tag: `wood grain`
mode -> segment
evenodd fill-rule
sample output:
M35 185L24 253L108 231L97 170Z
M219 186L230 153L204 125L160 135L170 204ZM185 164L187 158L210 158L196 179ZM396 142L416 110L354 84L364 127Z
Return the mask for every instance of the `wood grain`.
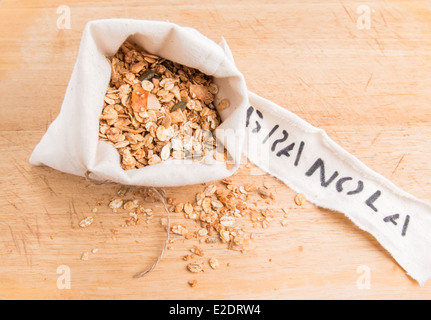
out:
M0 94L1 98L0 155L0 298L70 299L74 298L97 299L320 299L427 299L431 298L431 283L421 288L404 271L373 237L357 228L343 215L318 208L308 203L299 208L293 202L294 192L256 167L244 165L232 179L239 184L249 182L266 183L275 190L276 200L268 206L274 210L275 219L268 229L255 228L255 249L242 254L219 245L206 248L207 257L214 256L221 261L221 268L194 276L187 272L182 257L197 241L176 241L163 257L157 268L140 280L131 276L151 264L160 251L165 232L157 223L121 230L117 240L113 240L111 230L121 224L122 218L106 209L106 203L119 187L96 185L82 178L64 174L49 168L32 166L27 162L31 152L59 111L78 50L81 34L86 22L93 19L120 17L143 19L166 20L195 28L218 43L223 36L231 48L238 67L245 76L249 89L292 111L310 123L326 130L330 137L370 167L410 193L431 203L431 106L431 2L409 0L367 1L370 10L370 29L359 29L356 24L359 17L357 1L318 0L240 1L81 1L4 1L0 2ZM71 29L57 29L57 7L64 4L71 8ZM60 290L57 286L57 267L67 265L71 271L71 288ZM167 195L185 201L202 185L166 189ZM361 265L370 269L371 289L360 289L357 285ZM78 224L96 205L99 209L96 221L89 229L79 229ZM96 248L100 250L86 261L80 260L81 253ZM281 207L289 211L287 228L278 223L283 215ZM190 288L186 282L194 278L198 280L198 287Z

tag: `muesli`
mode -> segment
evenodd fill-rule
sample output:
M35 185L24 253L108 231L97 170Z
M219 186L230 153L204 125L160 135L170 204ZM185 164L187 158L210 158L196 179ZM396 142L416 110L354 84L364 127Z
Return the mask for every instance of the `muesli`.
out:
M105 95L103 109L99 124L99 139L111 143L118 151L121 156L121 165L123 169L127 170L156 164L169 159L191 159L195 161L202 161L209 152L217 147L214 131L222 122L216 108L222 110L229 107L229 102L226 98L222 99L216 104L216 96L219 90L217 85L213 82L213 78L197 70L145 52L130 42L125 41L114 56L108 58L111 65L111 79ZM214 159L221 161L227 160L223 153L214 153Z

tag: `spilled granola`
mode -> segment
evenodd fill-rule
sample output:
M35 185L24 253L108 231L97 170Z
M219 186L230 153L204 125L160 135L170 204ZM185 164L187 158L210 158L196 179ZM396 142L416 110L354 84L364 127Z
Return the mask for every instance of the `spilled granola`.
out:
M269 186L258 186L254 183L249 183L242 185L237 185L229 178L210 184L204 184L200 190L194 194L194 198L182 202L178 199L164 197L170 215L171 223L167 223L168 216L163 216L153 220L153 217L158 215L148 206L150 202L154 209L159 206L153 203L161 201L152 191L145 188L129 187L122 186L106 203L107 207L124 219L124 223L119 224L118 228L112 229L112 239L116 240L121 233L121 229L136 226L140 224L158 223L170 233L167 249L173 250L175 242L182 244L191 239L192 245L178 257L186 262L185 268L188 272L196 274L213 271L222 268L222 264L210 249L215 246L225 245L227 249L243 253L253 248L255 240L254 233L246 229L246 225L256 228L267 229L274 217L272 210L267 207L274 198L273 189ZM283 226L288 226L287 210L283 208L283 219L279 222ZM81 221L82 227L90 221L93 222L93 218L89 217ZM82 255L81 260L88 260L88 253ZM259 202L267 204L263 208L259 208ZM223 261L223 266L230 264ZM93 249L92 253L98 251Z
M81 228L85 228L89 226L93 223L94 220L93 217L89 216L84 219L80 221L79 225Z
M216 95L219 89L211 77L206 75L198 70L146 53L131 43L126 41L114 56L108 58L111 65L111 79L105 95L103 109L99 123L99 139L112 144L118 151L121 157L121 167L126 170L143 167L156 164L169 159L191 159L195 161L202 161L211 150L215 149L217 143L213 133L221 121L217 109L223 110L229 107L229 100L223 99L216 104ZM213 155L217 161L225 161L226 157L222 153Z
M294 201L296 205L301 206L305 203L306 199L306 196L304 194L300 193L295 196Z

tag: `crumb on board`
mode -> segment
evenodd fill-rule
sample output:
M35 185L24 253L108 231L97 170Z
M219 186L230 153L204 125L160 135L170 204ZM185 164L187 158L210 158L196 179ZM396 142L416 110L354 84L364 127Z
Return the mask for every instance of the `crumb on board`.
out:
M86 261L88 260L89 253L86 251L82 253L81 256L81 260Z
M94 222L94 218L91 216L89 216L79 222L79 226L82 228L85 228L89 226Z
M195 278L194 280L192 280L188 281L189 286L192 287L192 288L197 286L198 282Z
M214 258L210 258L208 261L209 264L212 269L214 269L214 270L219 268L220 267L220 263L219 263L218 259Z
M306 199L306 196L302 193L300 193L295 196L294 201L296 205L301 206L305 203Z
M189 263L187 266L187 268L190 272L195 273L204 272L204 269L202 263L194 262L193 263Z

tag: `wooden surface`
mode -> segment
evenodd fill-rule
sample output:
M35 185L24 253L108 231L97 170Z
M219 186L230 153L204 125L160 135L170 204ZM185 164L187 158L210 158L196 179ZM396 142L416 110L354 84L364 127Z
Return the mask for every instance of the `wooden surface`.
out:
M265 183L274 189L277 199L267 206L274 210L274 220L268 229L255 228L254 250L244 253L227 250L224 245L206 246L206 257L215 256L221 261L221 269L194 275L189 273L182 258L196 241L176 241L165 254L156 269L142 279L133 279L132 275L150 265L160 250L164 237L163 229L157 223L120 230L117 241L112 239L112 231L124 220L106 209L106 204L119 187L95 185L82 178L64 174L49 168L30 166L28 159L34 147L58 113L76 57L82 31L86 22L93 19L119 17L165 20L192 27L217 42L224 37L231 48L239 69L245 76L249 89L287 108L312 124L326 130L330 137L374 170L380 173L408 192L431 203L431 5L429 1L395 0L365 2L370 10L370 28L358 29L358 20L363 13L358 1L324 0L234 1L66 1L0 1L0 175L0 298L69 299L73 298L158 299L368 299L431 299L431 282L421 289L404 271L373 237L354 226L343 214L330 212L307 203L301 208L293 203L294 192L254 166L243 166L233 178L235 183ZM201 190L199 186L166 189L167 195L183 201L191 199L193 192ZM71 28L60 30L57 26L59 5L67 5L71 11ZM59 289L57 268L64 265L71 270L71 289ZM94 223L88 230L77 227L79 220L89 215L96 205L99 209ZM369 290L359 286L363 270L370 270ZM281 208L288 209L288 226L284 227L279 223L283 215ZM88 261L81 261L81 253L98 248L97 254L90 253ZM192 289L186 283L193 279L198 279L198 286Z

